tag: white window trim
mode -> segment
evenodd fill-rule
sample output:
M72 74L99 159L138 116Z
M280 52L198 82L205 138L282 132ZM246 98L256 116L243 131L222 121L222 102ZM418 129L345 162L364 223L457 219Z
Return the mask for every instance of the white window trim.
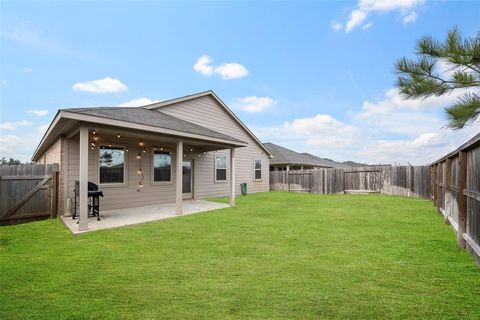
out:
M173 152L172 152L168 150L155 150L151 147L151 176L151 185L168 185L173 183L173 166L175 161L174 160ZM154 159L155 151L161 152L170 153L171 160L170 169L170 180L168 181L155 181L154 178Z
M217 183L227 183L228 181L228 157L225 155L215 155L214 158L214 182ZM226 174L225 180L217 180L217 158L220 157L224 157L226 160L226 164L225 168ZM220 168L218 169L222 169L224 168Z
M253 164L253 181L259 182L263 180L263 161L260 159L254 159ZM261 173L261 177L260 179L256 179L256 175L255 175L257 170L259 170ZM260 169L256 169L256 161L260 161L261 167Z
M109 148L110 144L99 144L96 153L97 174L98 176L98 185L104 187L127 187L128 185L128 153L126 150L126 146L122 145L112 144L111 143L111 147L123 148L124 154L124 163L123 182L121 183L101 183L100 180L100 157L99 152L100 154L101 147L105 147Z

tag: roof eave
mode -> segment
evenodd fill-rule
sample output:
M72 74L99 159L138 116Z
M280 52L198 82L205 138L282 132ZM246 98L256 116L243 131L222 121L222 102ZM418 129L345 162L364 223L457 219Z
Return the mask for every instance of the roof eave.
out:
M32 161L36 161L40 156L40 152L43 148L46 140L59 120L66 119L77 120L75 121L122 127L126 127L139 130L158 133L167 135L176 136L205 141L209 141L229 145L235 147L244 147L248 145L246 142L218 138L169 129L141 124L120 120L112 119L105 117L91 115L87 115L70 111L60 110L50 125L36 149L32 157Z

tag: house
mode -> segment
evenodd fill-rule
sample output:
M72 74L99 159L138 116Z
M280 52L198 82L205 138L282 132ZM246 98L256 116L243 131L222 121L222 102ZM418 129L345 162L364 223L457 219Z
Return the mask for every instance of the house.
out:
M270 171L275 171L304 170L318 168L330 168L347 167L344 165L328 159L324 159L307 153L299 153L273 143L268 142L263 144L269 151L273 155L273 159L270 160Z
M60 163L60 214L66 213L68 200L74 197L75 181L79 181L79 230L88 229L87 182L91 181L97 184L104 194L101 203L101 210L110 210L160 204L175 203L176 214L182 214L184 199L202 199L221 196L230 196L230 205L235 206L235 197L241 192L240 183L247 183L249 193L269 191L269 161L271 154L255 136L212 90L139 107L108 107L61 109L57 113L34 153L32 160L38 163Z

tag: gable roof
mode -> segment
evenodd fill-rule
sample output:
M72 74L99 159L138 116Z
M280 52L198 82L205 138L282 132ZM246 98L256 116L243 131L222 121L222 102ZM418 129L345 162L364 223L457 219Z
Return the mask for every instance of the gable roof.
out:
M272 155L271 153L261 142L248 128L227 106L212 90L207 90L209 91L205 91L188 95L181 97L163 101L143 106L141 108L149 109L150 110L157 109L168 106L178 103L206 96L210 96L219 103L220 106L236 121L269 156L271 159Z
M235 138L201 126L175 117L161 112L149 110L144 108L134 107L96 107L92 108L80 108L60 109L64 111L118 120L133 123L143 124L145 125L184 132L214 138L232 141L233 142L246 143Z
M308 156L304 154L296 152L290 149L268 142L269 143L264 143L265 147L271 152L274 158L269 162L272 164L287 164L304 165L322 167L335 167L331 164L320 160L320 158Z
M44 134L32 157L33 162L37 160L59 136L66 134L76 126L82 122L128 128L162 134L215 142L235 146L247 146L246 142L240 140L224 134L158 111L154 111L138 107L97 107L93 108L80 108L60 109Z

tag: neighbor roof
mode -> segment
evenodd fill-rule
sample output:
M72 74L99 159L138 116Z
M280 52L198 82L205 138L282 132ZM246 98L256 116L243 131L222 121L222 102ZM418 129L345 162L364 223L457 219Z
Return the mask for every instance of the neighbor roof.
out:
M326 166L332 167L336 168L339 168L348 167L348 165L341 163L328 159L319 157L309 153L301 153L304 155L313 159L319 163L325 164L323 165Z
M320 158L316 159L310 156L300 153L294 151L278 145L269 142L263 144L270 152L274 158L270 160L270 164L277 164L304 165L320 167L335 167L330 163L320 160Z
M92 108L79 108L61 109L61 111L65 111L87 115L101 117L134 123L142 124L161 128L179 131L189 133L236 142L245 143L245 142L232 137L190 122L166 114L162 112L149 110L144 108L134 107L96 107Z

